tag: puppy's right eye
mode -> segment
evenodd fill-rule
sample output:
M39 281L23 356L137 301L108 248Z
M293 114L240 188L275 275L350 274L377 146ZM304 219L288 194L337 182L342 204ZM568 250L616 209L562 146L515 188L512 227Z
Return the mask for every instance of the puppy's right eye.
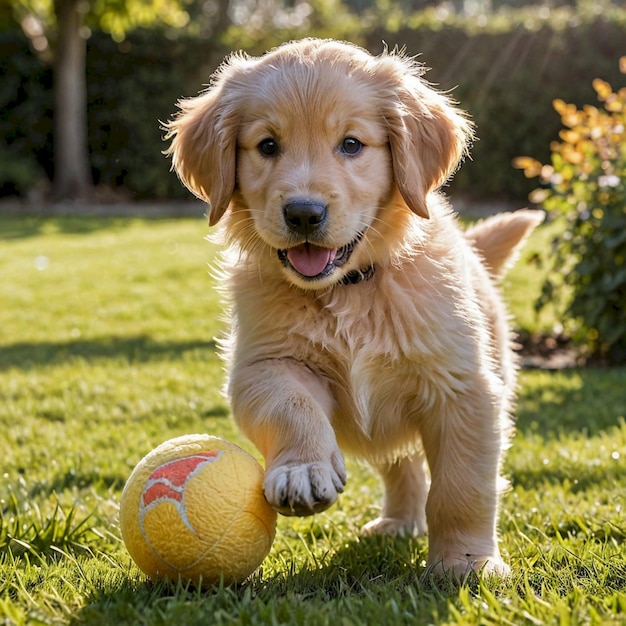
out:
M357 139L353 137L346 137L342 142L340 146L340 151L345 155L351 156L355 156L359 154L364 147L362 142Z
M261 155L267 157L273 157L278 155L279 149L278 144L273 138L268 138L263 140L258 144L257 148Z

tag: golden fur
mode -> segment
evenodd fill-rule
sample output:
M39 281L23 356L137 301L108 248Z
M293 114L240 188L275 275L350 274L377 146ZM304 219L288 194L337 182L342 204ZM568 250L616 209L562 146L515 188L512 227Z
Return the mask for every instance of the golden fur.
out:
M380 473L386 488L381 515L364 527L366 533L429 533L429 568L461 577L469 570L506 575L508 568L500 557L496 533L501 457L510 436L516 372L505 314L495 281L519 244L544 217L538 212L520 211L488 220L463 233L437 189L449 178L466 152L472 131L466 116L422 79L420 65L402 54L386 52L376 58L351 44L308 39L286 44L257 59L234 54L220 68L206 93L179 103L181 113L167 125L173 166L186 186L210 204L209 224L222 223L229 250L225 258L225 282L231 300L232 332L226 347L230 368L228 390L236 422L266 458L265 495L282 514L308 515L325 509L335 501L347 480L342 450L369 461Z

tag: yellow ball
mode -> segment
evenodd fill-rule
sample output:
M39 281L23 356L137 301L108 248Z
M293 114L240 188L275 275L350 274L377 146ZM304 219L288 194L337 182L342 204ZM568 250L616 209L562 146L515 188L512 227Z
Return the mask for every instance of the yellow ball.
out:
M268 554L274 539L277 515L263 496L263 469L255 459L233 443L208 435L188 435L166 441L142 459L131 474L123 491L120 506L120 524L122 536L129 553L140 569L153 579L189 580L198 585L212 585L222 578L226 584L243 580L257 568Z

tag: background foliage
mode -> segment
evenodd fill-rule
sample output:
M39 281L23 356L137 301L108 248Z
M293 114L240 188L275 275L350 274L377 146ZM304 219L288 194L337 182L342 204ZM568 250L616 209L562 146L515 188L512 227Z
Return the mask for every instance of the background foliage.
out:
M473 160L465 164L452 183L453 192L476 199L496 197L523 203L534 185L511 167L512 158L525 153L544 161L548 159L550 141L557 137L559 123L550 106L556 97L580 105L592 98L591 80L598 75L612 83L619 76L615 61L623 54L626 37L626 12L609 6L601 14L571 9L512 9L492 15L462 16L445 6L414 11L407 5L379 2L362 10L336 0L314 0L303 13L300 2L292 12L277 13L270 24L253 13L242 15L220 37L207 35L203 28L134 30L121 43L96 30L89 39L88 62L89 141L94 181L138 198L188 198L161 153L164 147L158 122L172 116L177 98L197 94L228 50L242 48L256 54L286 39L312 34L351 40L379 53L383 44L403 46L432 69L426 77L443 89L453 89L454 96L477 122L479 140L473 148ZM17 29L0 30L0 135L6 139L0 146L0 195L26 194L52 177L52 100L50 71L34 57L24 36Z
M574 334L589 350L614 362L626 362L626 86L615 90L604 80L596 78L592 84L603 107L586 105L580 109L558 98L553 103L564 127L559 134L561 140L551 143L551 164L544 165L532 158L522 157L515 162L531 178L538 176L545 187L532 194L554 216L561 216L566 224L565 234L554 239L551 250L547 253L552 270L547 277L538 303L539 307L560 302L567 318L574 323ZM621 57L621 71L626 74L626 57Z

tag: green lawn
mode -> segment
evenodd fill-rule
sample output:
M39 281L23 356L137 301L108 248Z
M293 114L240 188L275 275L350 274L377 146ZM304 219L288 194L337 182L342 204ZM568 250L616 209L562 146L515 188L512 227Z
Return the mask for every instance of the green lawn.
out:
M337 505L326 513L307 519L280 518L275 546L261 568L242 585L205 591L151 584L132 563L120 539L117 514L122 485L140 458L163 440L185 433L207 432L228 438L253 451L234 428L220 390L224 378L213 340L224 322L209 270L216 249L203 239L208 230L201 219L143 221L90 218L38 219L0 218L0 624L177 624L369 624L376 626L403 624L626 624L626 370L523 371L519 396L518 433L505 465L513 486L503 500L501 518L502 549L514 569L510 581L481 583L465 588L437 587L422 578L427 546L425 540L360 539L359 528L376 514L381 488L367 468L349 462L349 485ZM505 282L516 316L525 328L550 327L551 321L534 319L531 302L538 291L538 270L522 261ZM543 245L547 231L539 230L529 247Z

